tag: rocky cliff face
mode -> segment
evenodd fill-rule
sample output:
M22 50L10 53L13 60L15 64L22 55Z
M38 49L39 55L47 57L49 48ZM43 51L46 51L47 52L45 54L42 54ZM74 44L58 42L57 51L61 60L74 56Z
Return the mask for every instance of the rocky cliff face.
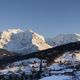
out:
M39 51L37 50L42 50L47 49L52 47L46 43L44 37L36 33L31 30L24 31L20 29L9 29L6 31L4 31L0 33L0 48L5 49L10 51L15 52L22 54L26 54L32 52Z

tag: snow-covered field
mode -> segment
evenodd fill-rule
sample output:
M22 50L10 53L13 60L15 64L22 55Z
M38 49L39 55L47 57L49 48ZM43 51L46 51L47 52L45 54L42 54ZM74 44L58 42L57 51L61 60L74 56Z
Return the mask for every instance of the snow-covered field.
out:
M71 76L59 75L58 76L52 75L54 76L46 77L39 80L71 80Z
M40 80L74 80L71 78L73 78L75 74L74 75L71 73L74 73L74 70L79 77L80 75L80 71L79 70L77 71L75 67L77 65L75 61L73 66L73 63L67 65L59 63L55 63L50 66L46 67L47 68L44 67L42 68L43 72L41 73L41 77L42 76ZM20 73L25 72L25 74L30 75L32 74L33 76L32 72L34 68L36 72L39 71L40 67L40 59L34 58L32 59L26 60L18 62L13 63L10 67L10 65L5 68L7 69L1 70L0 69L0 74L7 74L8 75L12 73L18 74L22 74ZM43 60L45 62L43 63L41 64L44 66L47 64L45 63L47 61ZM44 73L44 77L43 75Z

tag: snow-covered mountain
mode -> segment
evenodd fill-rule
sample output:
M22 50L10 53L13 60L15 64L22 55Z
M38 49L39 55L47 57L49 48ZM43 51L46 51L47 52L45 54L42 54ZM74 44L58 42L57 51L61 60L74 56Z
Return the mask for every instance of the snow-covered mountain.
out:
M8 29L8 30L1 32L0 33L0 48L5 49L10 51L24 54L25 53L36 52L34 51L43 50L49 48L51 48L51 46L46 43L44 37L36 33L31 30L24 31L20 29Z
M65 44L72 42L80 41L80 34L74 33L76 34L61 34L53 38L46 38L46 41L49 45L54 46Z
M73 42L80 41L80 34L74 33L76 34L61 34L53 38L45 38L42 36L36 33L31 30L28 30L24 31L20 29L8 29L8 30L1 32L0 33L0 47L1 49L5 49L9 51L20 53L24 54L27 53L36 52L34 51L42 50L50 48L54 46L65 44L71 42Z
M37 51L40 50L48 49L49 48L60 45L72 42L80 41L80 34L74 33L76 34L62 34L57 36L53 38L45 38L42 36L36 33L31 30L24 31L20 29L8 29L8 30L1 32L0 33L0 56L4 58L6 56L14 56L14 53L13 52L16 52L23 55L24 54ZM42 79L38 79L41 80L49 80L47 79L54 80L75 80L73 79L77 80L80 80L80 51L72 51L70 52L66 52L62 55L55 59L51 65L50 66L46 66L47 62L46 60L42 61L42 65L43 69L42 74L40 74ZM31 59L20 61L18 61L8 65L5 70L0 70L0 73L5 74L9 76L10 73L11 75L11 72L20 75L18 76L22 76L21 73L25 73L28 77L30 80L29 74L33 76L37 76L35 75L30 71L36 70L35 71L35 73L39 71L40 69L41 60L37 58L31 58ZM32 77L35 79L33 80L36 80L36 77ZM77 74L78 79L76 77L76 72ZM10 50L11 52L9 52Z

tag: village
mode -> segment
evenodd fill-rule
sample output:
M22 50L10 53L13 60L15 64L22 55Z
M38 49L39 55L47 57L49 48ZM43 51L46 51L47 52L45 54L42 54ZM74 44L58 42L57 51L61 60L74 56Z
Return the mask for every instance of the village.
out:
M42 78L54 75L58 76L61 75L72 76L72 78L75 77L73 78L77 77L76 72L79 72L80 71L80 67L78 66L80 66L80 62L79 61L75 61L74 64L72 61L68 61L62 62L63 61L58 61L54 60L56 61L50 66L47 66L47 61L46 60L38 59L30 59L28 60L26 62L26 60L18 62L13 63L11 64L7 64L9 65L5 68L7 69L1 70L0 71L0 80L38 80Z

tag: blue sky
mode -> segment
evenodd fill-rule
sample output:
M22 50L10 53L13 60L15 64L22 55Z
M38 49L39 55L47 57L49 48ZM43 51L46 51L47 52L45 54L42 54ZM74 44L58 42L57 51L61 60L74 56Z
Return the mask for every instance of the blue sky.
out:
M74 32L80 33L80 0L0 0L0 31L5 30L9 28L20 28L24 30L31 29L36 32L44 36L49 37L49 36L51 37L55 36L59 34L66 33L76 33Z

